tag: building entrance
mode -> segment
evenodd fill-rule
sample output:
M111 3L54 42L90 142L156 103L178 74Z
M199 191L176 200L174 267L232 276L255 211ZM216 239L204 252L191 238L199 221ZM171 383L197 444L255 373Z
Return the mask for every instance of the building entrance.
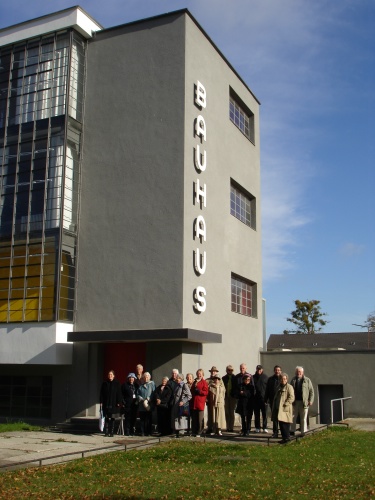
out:
M343 397L343 385L319 385L318 388L319 395L320 423L328 424L331 423L331 400L341 398ZM341 421L341 405L339 401L333 403L333 422Z

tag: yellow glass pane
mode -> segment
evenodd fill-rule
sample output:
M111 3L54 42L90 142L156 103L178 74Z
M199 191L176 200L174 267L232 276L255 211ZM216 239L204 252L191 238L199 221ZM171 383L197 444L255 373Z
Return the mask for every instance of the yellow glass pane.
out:
M20 311L16 311L10 312L9 319L10 322L21 322L23 318L23 313L21 309Z
M10 300L10 304L9 307L10 311L18 311L23 309L23 299L17 299L13 300Z
M41 272L41 268L39 264L38 266L37 264L35 265L29 265L27 268L27 275L30 276L37 276L39 277Z
M26 299L35 298L39 297L39 288L27 288L26 291Z
M11 253L11 247L8 243L2 246L0 244L0 257L10 257Z
M30 255L28 259L29 266L32 265L40 265L42 256L40 254L38 255Z
M45 275L54 275L55 273L55 265L54 263L52 264L44 264L42 268L42 274Z
M0 269L5 267L6 268L10 266L10 258L8 257L3 257L0 251Z
M25 263L25 260L27 249L26 245L18 245L13 247L13 253L14 259L19 259L22 261L23 258L23 263Z
M0 280L8 281L9 275L9 267L5 268L0 268Z
M24 290L22 289L18 289L14 290L11 290L10 297L12 299L23 299L24 295Z
M50 321L54 320L54 318L53 309L42 309L41 312L41 320L44 321Z
M11 286L12 288L16 288L20 289L21 287L23 290L24 284L24 278L12 278L11 283L12 281Z
M39 276L35 277L28 277L27 280L27 288L34 287L39 287L40 281L40 280Z
M12 277L15 278L24 277L25 275L25 267L23 266L13 266L12 269Z
M38 321L38 310L26 310L25 313L25 321Z
M13 258L12 265L13 267L16 266L24 267L26 262L26 256L14 256Z

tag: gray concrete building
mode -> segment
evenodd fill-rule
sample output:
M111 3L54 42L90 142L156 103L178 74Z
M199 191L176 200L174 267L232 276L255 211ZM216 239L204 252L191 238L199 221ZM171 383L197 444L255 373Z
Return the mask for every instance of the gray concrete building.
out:
M77 6L0 30L0 156L1 168L0 237L0 417L35 418L55 421L77 415L97 415L99 385L109 368L114 368L120 381L141 362L157 382L174 367L185 373L217 366L223 375L227 364L256 366L263 346L260 194L259 101L187 9L106 29Z

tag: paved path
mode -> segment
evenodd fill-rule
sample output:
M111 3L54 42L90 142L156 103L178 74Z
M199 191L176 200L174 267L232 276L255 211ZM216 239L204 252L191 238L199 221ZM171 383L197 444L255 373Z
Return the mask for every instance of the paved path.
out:
M105 438L103 434L72 434L60 432L26 432L9 432L0 434L0 471L5 470L64 462L86 456L120 450L151 446L165 440L169 440L172 438L142 437L126 438L120 435L113 438ZM238 443L252 445L278 445L278 439L272 439L270 434L256 434L252 433L250 437L243 438L237 433L223 433L223 437L215 436L209 436L205 438L195 438L185 437L182 439L197 440L206 440L206 442L224 442L232 444ZM375 419L346 419L344 423L355 429L370 431L375 431ZM316 424L310 427L313 432L323 429L327 426ZM19 463L28 461L25 465Z

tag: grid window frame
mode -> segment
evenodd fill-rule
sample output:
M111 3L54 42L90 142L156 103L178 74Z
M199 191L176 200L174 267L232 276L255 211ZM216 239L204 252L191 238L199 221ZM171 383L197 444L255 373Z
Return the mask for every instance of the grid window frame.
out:
M231 276L231 311L243 315L254 318L257 318L257 287L256 283L232 273Z
M255 145L255 134L254 117L254 113L250 109L241 99L234 91L231 87L229 90L229 119L242 133L251 143Z
M256 198L250 193L244 189L238 184L231 179L230 192L230 214L238 219L243 223L254 230L256 230Z

